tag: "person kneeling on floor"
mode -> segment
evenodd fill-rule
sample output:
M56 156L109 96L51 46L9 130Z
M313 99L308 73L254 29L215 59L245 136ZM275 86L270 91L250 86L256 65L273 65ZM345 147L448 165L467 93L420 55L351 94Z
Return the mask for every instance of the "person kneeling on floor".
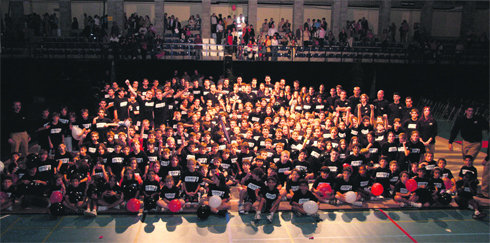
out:
M457 194L455 200L459 207L463 209L469 208L474 210L473 219L480 219L486 216L483 212L480 212L480 206L478 202L472 197L476 194L477 184L473 178L472 173L465 173L462 179L456 182Z

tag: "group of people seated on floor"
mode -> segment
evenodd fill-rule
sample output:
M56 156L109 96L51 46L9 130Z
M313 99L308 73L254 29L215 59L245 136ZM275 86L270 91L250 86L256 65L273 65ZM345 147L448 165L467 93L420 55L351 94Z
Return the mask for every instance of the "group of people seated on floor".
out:
M162 84L156 79L151 86L148 78L141 82L125 80L125 86L114 82L104 88L95 116L91 116L88 109L82 109L79 115L71 111L65 106L58 112L43 111L43 120L37 130L40 152L21 158L17 152L6 163L3 171L0 201L2 210L11 210L16 202L25 209L32 206L49 207L52 192L61 192L63 209L69 213L83 213L94 216L99 212L113 208L124 210L129 199L141 200L144 211L168 211L170 202L177 198L184 208L208 204L209 198L217 195L222 200L220 205L211 209L212 214L225 215L230 208L231 189L237 188L239 192L238 213L256 212L255 218L260 220L262 212L270 222L282 201L289 201L293 211L300 215L305 214L303 203L310 200L318 203L362 205L366 201L392 199L401 206L424 207L438 206L445 195L452 195L461 207L471 205L477 218L481 216L478 203L473 199L478 184L476 168L472 164L473 158L467 156L456 178L447 168L445 159L434 160L434 147L438 124L430 114L430 107L424 107L422 116L412 105L412 98L406 97L404 106L400 102L400 95L395 92L392 103L384 98L384 91L380 90L375 99L371 99L356 86L351 97L339 84L327 94L323 83L317 91L314 87L301 87L298 80L289 87L284 79L274 83L268 75L260 84L255 78L246 84L240 76L233 85L227 78L214 82L210 79L189 80L175 76ZM374 195L371 188L375 184L382 185L381 195ZM416 180L415 191L407 186L407 180ZM347 200L346 195L353 193L356 200Z

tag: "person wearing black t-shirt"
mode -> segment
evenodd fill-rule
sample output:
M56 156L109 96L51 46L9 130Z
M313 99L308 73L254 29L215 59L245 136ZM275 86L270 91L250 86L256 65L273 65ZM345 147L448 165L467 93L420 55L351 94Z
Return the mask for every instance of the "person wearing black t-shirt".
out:
M353 175L357 175L358 174L358 170L360 166L365 165L367 164L367 160L364 156L360 154L360 149L359 145L355 145L351 147L352 152L344 161L344 163L346 163L350 165L353 169Z
M59 145L60 144L64 142L65 125L63 124L59 121L60 115L59 113L55 112L53 114L51 123L49 125L49 136L48 134L49 145L50 149L57 149Z
M227 210L231 209L230 200L230 189L228 185L226 185L226 179L223 174L219 173L218 168L212 164L209 167L209 173L211 178L208 188L207 200L213 196L219 196L222 200L221 205L216 208L211 208L211 212L218 215L223 216L227 215ZM205 201L204 204L209 205L209 201Z
M171 116L171 111L173 111L174 105L174 100L172 96L173 92L172 88L164 92L161 91L163 90L158 89L155 94L156 98L153 100L155 101L154 108L154 115L155 127L159 127L162 124L168 124L168 122Z
M419 167L417 171L417 175L414 179L417 183L418 188L417 188L415 192L418 198L417 202L421 202L423 207L429 207L432 203L431 188L434 188L433 187L430 183L429 178L425 175L427 174L427 170L423 166Z
M286 192L287 192L286 197L289 201L293 196L299 189L299 181L302 177L299 170L297 169L293 169L289 178L286 183Z
M463 116L459 116L456 120L451 130L449 141L449 150L453 150L452 144L456 138L456 137L461 130L462 144L462 148L463 156L470 155L476 159L481 147L482 143L482 130L488 130L488 122L478 117L474 116L474 108L470 106L467 107Z
M188 159L187 162L187 170L183 173L182 177L182 181L183 195L185 201L190 203L194 203L199 201L199 195L200 185L202 182L202 176L196 169L197 162L193 159Z
M168 175L172 176L174 179L174 184L178 187L182 186L181 185L182 168L180 164L180 160L178 156L175 156L171 157L171 162L169 167L168 168Z
M277 188L277 177L267 177L267 186L260 189L259 193L260 197L260 202L256 214L255 219L260 219L260 213L270 213L266 217L270 224L273 220L275 212L277 211L281 200L280 192Z
M334 105L335 107L335 111L341 113L339 114L343 114L346 112L350 112L351 108L351 105L347 97L346 91L341 91L340 95L340 99L338 99L336 100Z
M388 161L398 160L397 159L398 149L397 144L395 140L395 136L393 132L389 131L387 135L387 141L381 147L381 155L386 157Z
M158 201L159 197L160 189L160 185L158 181L156 179L156 175L155 171L151 170L147 172L149 173L148 174L141 187L141 191L143 192L145 210L150 210L155 209L151 207L157 205L152 205L151 200L154 200L155 204Z
M243 213L251 211L253 209L253 205L258 199L260 202L259 194L259 190L265 186L263 182L262 183L262 178L264 175L262 168L255 168L251 173L247 173L247 175L241 179L240 184L246 187L240 191L239 209L239 213L243 214Z
M85 194L86 188L82 186L78 178L75 177L71 179L70 184L67 188L67 191L65 197L63 201L63 205L69 209L77 213L80 213L84 211L84 208L86 204L87 199Z
M121 183L120 183L124 198L124 201L127 201L133 198L138 198L140 193L138 181L135 179L134 172L132 169L125 169L124 174L124 176Z
M116 177L112 176L111 176L108 181L103 187L103 188L100 200L98 200L98 204L101 205L97 208L102 211L106 209L114 208L118 208L118 206L122 203L124 199L122 191L122 188L117 184Z
M434 168L436 169L432 170L432 176L429 180L429 184L432 185L432 189L431 187L430 189L432 193L432 198L434 202L438 202L439 198L441 197L441 193L444 193L446 190L444 182L441 177L441 172L443 171L439 168Z
M351 177L352 173L352 169L349 167L345 167L342 172L342 177L338 178L338 179L335 185L335 190L336 194L335 197L336 199L346 203L345 194L350 191L354 192L356 195L356 202L355 202L351 204L355 205L359 203L360 202L357 202L360 198L360 194L357 193L357 184L354 178Z
M402 116L403 107L400 102L400 96L396 91L393 95L393 103L390 103L388 106L388 118L389 124L393 124L395 119L397 118L401 120Z
M390 193L390 178L391 172L388 165L389 165L388 160L387 162L386 158L381 158L379 161L379 167L373 170L373 174L374 182L376 183L380 183L383 187L383 196L387 197Z
M425 149L425 145L421 142L420 141L419 136L419 132L414 130L411 134L410 141L408 142L409 154L406 158L411 162L420 162L421 160L422 155L425 154L426 150Z
M418 109L415 108L411 110L410 114L410 118L404 121L403 120L402 126L403 130L408 134L411 134L411 132L420 130L419 129L419 113Z
M384 92L383 90L379 90L377 93L377 100L376 98L373 102L374 107L375 105L375 116L384 116L388 114L389 110L389 102L385 99L384 98Z
M299 182L299 190L295 192L293 197L292 198L290 203L292 207L293 212L294 212L298 215L304 215L308 214L306 212L303 208L303 204L306 202L311 201L315 202L319 205L319 201L317 197L309 190L309 186L307 181L305 179L301 179ZM310 215L314 217L316 221L321 221L320 217L319 217L318 213L313 214L315 215Z
M478 175L476 167L473 166L473 157L469 156L471 155L466 155L464 158L464 165L461 167L458 176L459 174L459 180L462 180L465 174L469 174L470 175L470 179L478 184Z
M151 90L147 91L144 95L138 95L134 89L134 88L129 85L129 81L127 79L126 84L128 84L129 91L135 96L136 96L136 99L140 106L139 113L139 121L141 121L145 119L149 120L151 125L153 126L154 124L154 116L153 109L154 111L155 102L153 97L153 93Z
M48 152L44 150L43 150L41 151L40 152L40 156L38 161L36 161L37 163L37 178L42 181L46 183L45 185L51 184L53 181L56 169L56 165L55 161L49 158L48 157Z
M114 100L114 119L116 120L123 121L129 118L129 106L128 99L125 95L125 91L123 89L119 89L118 94L118 95Z
M394 201L399 203L401 207L408 205L419 208L423 206L422 205L421 203L416 202L417 198L415 192L409 192L405 185L408 180L409 180L409 176L407 172L403 170L400 174L400 181L395 184L394 193Z
M477 185L472 177L471 173L465 173L461 179L456 182L457 195L454 199L461 209L469 208L469 206L472 206L474 210L473 218L478 219L482 218L486 216L486 214L480 211L480 204L472 196L476 195Z
M333 191L333 189L335 186L335 178L330 175L330 169L326 166L322 166L320 170L320 174L315 180L312 186L312 191L319 200L321 202L328 202L328 201L333 199L335 195ZM326 193L321 192L318 188L318 187L323 184L328 184L332 190L329 192L324 192Z
M181 210L180 208L181 212L185 204L185 202L181 197L179 188L174 185L174 181L172 177L173 176L168 175L164 180L164 185L161 190L160 193L160 198L157 202L157 205L164 210L169 210L169 205L170 201L177 199L180 203L181 205Z
M447 163L446 159L442 158L440 158L437 163L439 169L440 167L441 171L441 177L445 184L450 182L452 186L452 187L446 189L448 193L452 193L456 191L456 186L455 188L456 182L456 180L450 170L446 168Z
M98 116L93 119L92 126L96 128L93 130L97 131L102 141L105 141L106 137L106 135L112 122L112 120L108 118L105 117L105 110L101 109L99 109L98 112Z
M432 117L431 112L431 107L427 106L423 108L423 112L422 116L418 120L417 128L420 133L420 137L422 142L426 147L426 150L431 152L432 153L436 152L435 151L435 142L438 130L437 121Z
M138 142L133 144L133 151L130 156L136 158L138 165L138 167L141 172L141 173L146 174L149 168L149 162L148 158L146 154L143 150L142 151L140 145Z
M277 163L276 163L278 175L278 185L284 185L284 182L286 182L287 178L291 173L292 167L292 163L291 163L289 155L290 155L289 151L282 151L281 154L281 160Z
M355 178L357 182L358 189L357 190L358 193L364 201L366 201L370 200L373 195L372 195L371 191L371 187L373 183L373 179L372 178L370 170L369 172L366 165L363 165L359 167L358 175Z

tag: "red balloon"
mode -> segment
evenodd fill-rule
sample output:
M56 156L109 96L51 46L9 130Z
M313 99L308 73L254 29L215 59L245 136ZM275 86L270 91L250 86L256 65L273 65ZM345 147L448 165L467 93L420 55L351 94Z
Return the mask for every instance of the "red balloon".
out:
M317 187L319 191L324 195L322 196L326 196L326 193L331 193L332 191L332 190L331 186L327 183L322 183L324 184L321 184Z
M61 192L59 191L53 191L50 197L50 201L52 204L57 203L58 203L62 202L63 196Z
M232 10L235 11L236 9L236 5L232 5Z
M133 212L138 212L140 209L141 204L139 200L135 198L131 198L133 199L128 200L126 207L128 211Z
M382 194L384 190L384 187L379 183L374 183L372 187L371 186L371 191L374 196L378 196Z
M412 192L416 190L417 190L418 186L417 182L413 179L410 179L406 181L405 186L408 191Z
M174 199L169 202L168 207L170 211L175 213L180 211L182 206L180 201L178 199Z
M443 179L445 187L447 190L452 188L453 186L453 184L451 180L452 179L446 178Z

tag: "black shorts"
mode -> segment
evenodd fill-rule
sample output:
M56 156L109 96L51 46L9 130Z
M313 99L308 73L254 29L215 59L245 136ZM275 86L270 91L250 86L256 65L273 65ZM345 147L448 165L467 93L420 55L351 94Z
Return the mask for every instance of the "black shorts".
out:
M196 193L194 196L190 196L190 195L184 193L184 198L183 198L185 202L199 202L199 200L200 196L199 198L200 193Z
M418 202L422 203L431 202L432 202L432 196L431 192L427 189L420 188L415 191L415 192L418 197L419 197Z
M113 196L107 196L103 197L103 200L109 204L111 204L115 203L118 199L119 198L115 195L111 195Z
M244 203L250 203L252 204L257 201L257 197L254 195L255 196L250 196L247 192L244 198Z

